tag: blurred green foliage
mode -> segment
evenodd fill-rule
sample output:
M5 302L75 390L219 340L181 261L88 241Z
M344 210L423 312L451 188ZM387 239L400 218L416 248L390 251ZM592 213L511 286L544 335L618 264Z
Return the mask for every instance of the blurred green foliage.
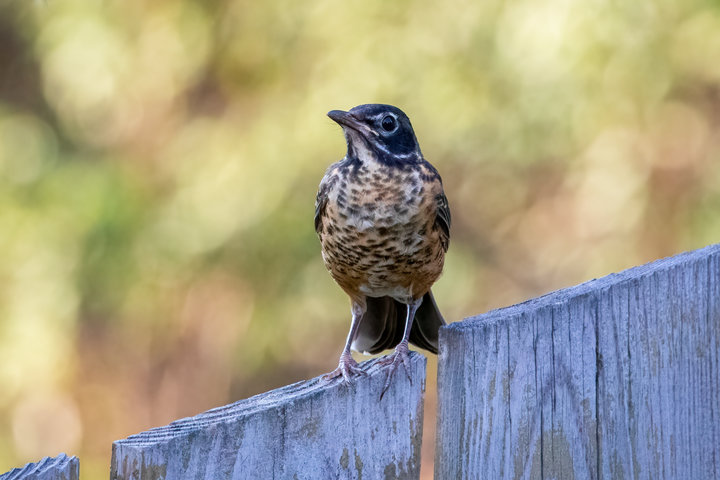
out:
M81 455L83 478L106 478L111 440L333 368L349 324L348 302L323 269L312 221L314 194L327 165L344 155L344 137L324 112L371 102L395 103L412 118L424 154L442 173L454 220L446 273L434 290L442 310L450 321L720 239L720 5L709 0L570 1L566 0L332 1L157 0L0 0L0 471L61 451Z

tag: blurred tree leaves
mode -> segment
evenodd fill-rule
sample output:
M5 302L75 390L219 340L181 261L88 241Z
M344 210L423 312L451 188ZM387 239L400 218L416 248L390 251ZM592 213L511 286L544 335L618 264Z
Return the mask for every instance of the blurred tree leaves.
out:
M331 369L348 326L347 300L324 271L312 225L314 191L327 165L341 158L346 145L338 128L324 116L326 111L369 102L395 103L410 115L425 154L441 171L453 212L453 238L445 275L436 286L436 298L451 321L662 256L718 241L720 197L720 11L715 1L644 0L637 2L542 0L484 1L347 1L274 2L173 0L154 1L0 0L0 415L0 471L63 450L82 455L84 478L105 477L111 440L254 393ZM57 411L58 423L42 424Z

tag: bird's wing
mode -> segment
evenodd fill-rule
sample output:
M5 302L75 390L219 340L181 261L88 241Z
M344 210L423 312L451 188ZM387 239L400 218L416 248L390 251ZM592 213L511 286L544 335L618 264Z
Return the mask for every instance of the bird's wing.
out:
M328 196L330 191L337 182L338 165L337 163L330 166L326 172L319 185L315 203L315 207L314 224L316 233L320 234L322 231L322 221L328 201Z
M436 227L438 227L441 234L441 242L444 251L447 252L449 245L450 235L451 215L447 198L443 192L436 195L437 211L435 222Z
M338 176L342 167L346 164L346 160L330 165L321 181L319 186L315 204L314 226L315 226L316 233L321 234L323 225L322 223L328 201L328 196L339 180Z
M440 233L440 238L443 250L447 252L449 245L450 236L451 216L448 201L444 193L441 177L433 165L425 160L420 165L421 177L426 182L431 182L430 195L434 195L436 206L436 216L434 226Z
M316 197L315 208L314 221L314 225L316 233L320 233L322 229L322 219L326 205L328 200L327 193L327 183L321 183Z

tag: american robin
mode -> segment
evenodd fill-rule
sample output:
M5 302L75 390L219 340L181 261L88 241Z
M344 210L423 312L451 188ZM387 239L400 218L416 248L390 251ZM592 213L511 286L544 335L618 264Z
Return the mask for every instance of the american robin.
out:
M323 260L332 277L349 296L351 302L352 324L336 370L326 375L327 380L342 376L346 382L362 372L349 349L372 354L394 347L395 351L383 361L391 365L383 391L389 386L392 375L401 362L410 378L408 342L434 353L438 352L438 330L445 322L432 295L431 287L441 274L449 241L451 218L440 175L434 167L424 159L409 119L400 109L389 105L370 104L357 106L349 111L332 110L327 115L343 128L348 151L343 160L330 166L320 184L316 200L315 227L321 242Z

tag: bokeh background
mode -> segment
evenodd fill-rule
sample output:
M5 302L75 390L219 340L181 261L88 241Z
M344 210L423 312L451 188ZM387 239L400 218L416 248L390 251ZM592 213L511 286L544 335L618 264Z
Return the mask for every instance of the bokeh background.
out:
M107 478L112 440L333 369L349 325L348 301L323 268L312 220L316 187L328 164L344 156L341 130L324 113L374 101L398 105L410 115L425 155L441 171L454 218L445 276L435 286L437 302L452 321L658 258L720 241L720 3L707 0L554 0L414 1L77 0L0 0L0 472L60 451L80 455L83 479ZM434 429L435 358L430 358L422 476L431 479Z

